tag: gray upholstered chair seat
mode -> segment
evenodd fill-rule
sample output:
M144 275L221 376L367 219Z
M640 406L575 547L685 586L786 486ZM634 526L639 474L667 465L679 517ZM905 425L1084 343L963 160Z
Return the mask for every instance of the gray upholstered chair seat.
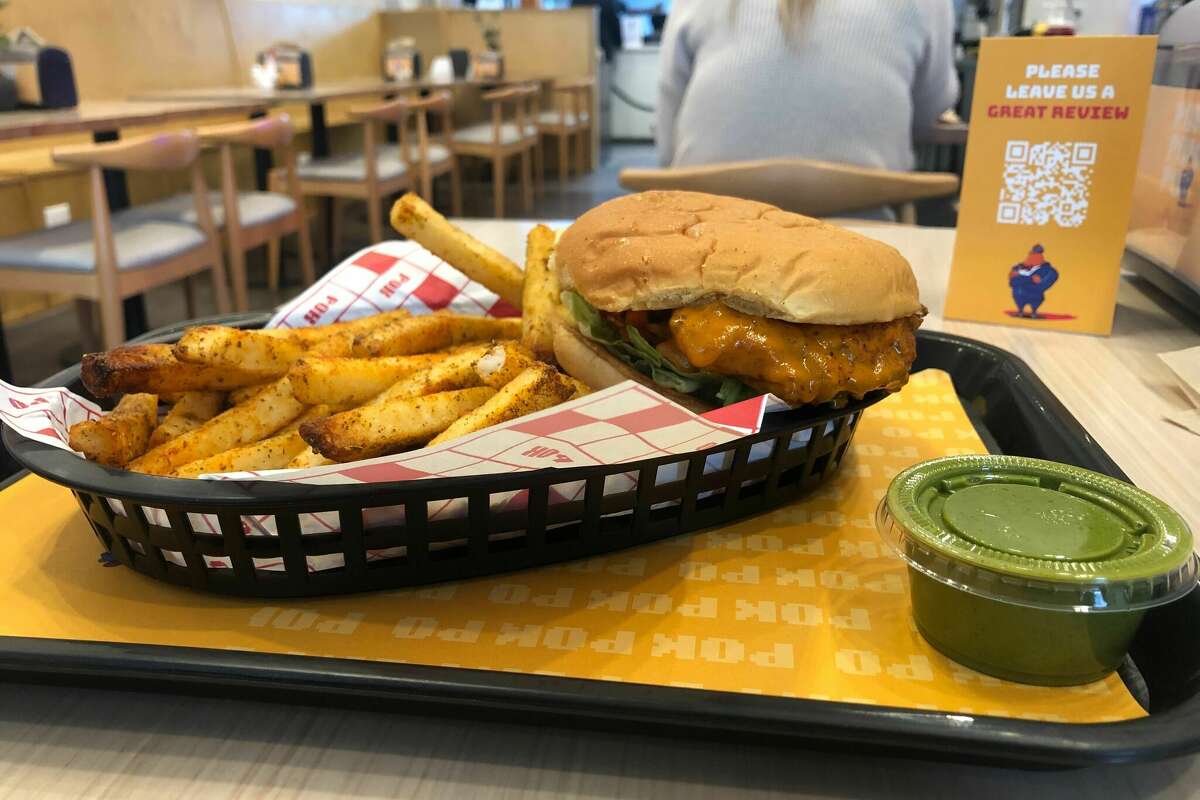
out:
M448 148L444 144L430 142L427 146L427 153L430 164L438 164L450 158L451 154ZM415 143L410 145L410 161L415 164L419 163L420 157L420 147Z
M456 143L473 144L495 144L493 125L489 123L482 123L455 130L453 138ZM500 126L500 144L504 145L513 144L524 138L536 135L537 130L535 125L526 125L524 137L520 134L518 126L514 123L505 123Z
M359 182L366 180L366 159L364 153L346 153L315 159L308 155L302 155L299 160L298 173L301 180ZM376 170L378 179L385 181L400 177L407 172L407 166L401 157L398 145L382 146L377 149Z
M567 112L563 114L556 110L542 110L537 117L537 123L545 125L565 125L568 127L573 127L577 124L576 120L576 116L574 112ZM590 116L588 112L584 111L579 115L583 122L587 122Z
M25 234L0 240L0 267L83 272L94 271L96 262L92 223L88 220ZM181 222L140 217L131 212L113 213L112 222L117 261L119 269L135 269L152 265L168 258L181 255L206 243L206 239L200 228Z
M239 218L243 226L252 226L268 222L292 213L295 209L295 203L292 197L279 193L254 191L238 193ZM130 215L141 219L161 219L185 222L192 225L198 224L194 202L191 194L179 194L130 209ZM224 203L221 192L215 190L209 194L214 224L224 227L225 221Z

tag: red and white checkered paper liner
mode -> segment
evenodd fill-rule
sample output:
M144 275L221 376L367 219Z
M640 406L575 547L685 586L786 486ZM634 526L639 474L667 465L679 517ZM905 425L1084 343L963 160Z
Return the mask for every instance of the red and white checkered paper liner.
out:
M489 428L435 447L358 462L300 470L236 473L206 477L225 480L262 480L308 484L375 483L443 477L518 472L544 468L623 463L660 456L685 454L732 441L760 429L763 414L780 403L768 394L698 416L635 382L626 382L544 411ZM401 307L418 314L441 310L499 317L520 314L511 305L413 242L385 242L359 251L277 312L266 327L308 327L353 319ZM101 415L97 405L62 388L25 389L0 382L0 420L24 436L67 450L67 432L71 424ZM427 511L429 520L466 515L466 498L431 501ZM337 514L300 514L302 533L322 533L338 530ZM365 527L402 522L403 506L364 509ZM243 526L250 535L275 535L273 516L243 516ZM636 486L637 471L610 476L604 491L619 494ZM553 486L550 502L574 501L583 489L582 481ZM526 491L492 495L492 508L521 508L527 501ZM220 532L216 517L210 514L189 514L194 530ZM308 557L310 571L342 566L341 554ZM165 511L148 507L144 510L150 524L169 526ZM658 483L679 479L677 467L660 469ZM729 456L709 457L705 472L721 469ZM770 441L753 449L752 461L770 455ZM230 566L225 558L208 557L209 567ZM403 550L372 552L372 558L387 558ZM166 559L182 564L182 555L164 550ZM282 569L279 562L263 562L259 568ZM109 500L116 514L126 513L118 501ZM809 435L807 431L791 446L804 446Z

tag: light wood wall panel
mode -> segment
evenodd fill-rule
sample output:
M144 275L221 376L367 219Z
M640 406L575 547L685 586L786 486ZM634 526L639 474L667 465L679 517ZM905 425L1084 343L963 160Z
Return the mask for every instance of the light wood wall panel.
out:
M378 3L328 0L324 2L305 2L301 0L222 0L230 23L240 76L248 76L256 53L274 42L293 42L309 50L313 57L315 77L319 81L331 81L379 75L381 70L380 21L377 13Z
M5 27L29 25L50 43L64 47L71 53L80 96L86 99L117 99L135 92L171 87L192 88L241 83L226 11L226 0L15 0L2 12Z
M422 10L407 12L385 12L381 14L383 41L406 35L415 38L426 62L452 48L464 48L475 53L485 48L479 17L499 29L507 76L516 78L533 77L579 78L596 75L597 38L595 10L591 7L547 11L523 9L495 12L477 12L466 10Z

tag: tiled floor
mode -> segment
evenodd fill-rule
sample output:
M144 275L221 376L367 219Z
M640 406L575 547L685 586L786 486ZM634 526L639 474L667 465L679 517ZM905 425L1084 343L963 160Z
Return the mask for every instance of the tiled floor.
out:
M623 193L617 182L618 171L627 166L650 166L655 162L652 145L620 144L605 147L598 169L582 177L572 179L562 188L552 173L540 195L536 195L533 209L527 213L521 209L515 181L510 179L506 203L510 217L553 220L572 218L598 203ZM18 384L28 385L45 378L78 359L83 350L74 305L70 304L5 327L5 331L15 379ZM292 281L277 293L265 288L265 269L260 257L254 257L250 265L250 306L256 309L270 309L300 290L298 272L294 259L285 259L285 281L289 276ZM167 325L186 318L182 285L170 285L147 293L146 303L151 328ZM464 215L470 217L492 217L490 168L469 167L464 186ZM349 210L344 239L345 255L363 246L368 240L364 221L365 211L360 208ZM203 281L198 303L202 314L216 313L208 286ZM448 207L447 187L439 186L437 190L439 206ZM318 264L323 252L318 241Z

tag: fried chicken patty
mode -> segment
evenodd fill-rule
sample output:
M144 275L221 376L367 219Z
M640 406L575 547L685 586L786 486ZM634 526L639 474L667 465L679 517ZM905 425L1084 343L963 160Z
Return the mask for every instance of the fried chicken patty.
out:
M897 390L906 383L916 348L914 331L920 326L921 316L908 316L890 322L853 325L825 325L801 324L743 314L717 301L678 309L669 316L671 342L694 368L740 378L754 388L772 392L791 405L829 402L844 394L858 398L875 389Z

